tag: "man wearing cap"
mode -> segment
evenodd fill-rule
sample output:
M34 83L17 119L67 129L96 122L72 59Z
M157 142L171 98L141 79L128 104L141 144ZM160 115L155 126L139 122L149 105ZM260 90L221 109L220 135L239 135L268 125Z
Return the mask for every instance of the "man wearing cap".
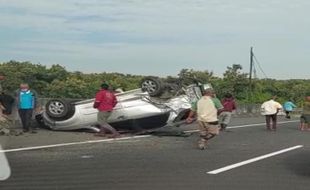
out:
M105 131L107 130L112 133L112 138L115 138L120 136L120 134L110 125L109 125L107 121L110 116L112 112L114 107L116 106L117 102L116 96L111 92L109 90L109 86L106 82L101 85L101 90L96 93L95 101L93 107L97 109L98 109L97 119L100 126L100 132L95 136L105 136Z
M219 99L215 97L215 93L214 93L213 89L209 88L204 90L204 95L199 99L197 103L194 103L192 107L192 111L187 119L188 122L191 122L194 114L197 114L197 118L198 122L200 137L198 144L199 149L204 150L207 146L207 142L212 138L219 134L218 119L218 110L224 109Z

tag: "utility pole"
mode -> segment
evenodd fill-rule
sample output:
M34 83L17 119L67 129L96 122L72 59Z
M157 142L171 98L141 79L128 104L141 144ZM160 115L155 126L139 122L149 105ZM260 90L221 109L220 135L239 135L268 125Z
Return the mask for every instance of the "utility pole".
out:
M252 84L252 80L253 66L253 54L254 56L253 51L253 47L251 47L250 52L250 68L249 79L250 89Z
M250 65L249 80L249 87L248 100L251 99L252 99L252 81L253 65L253 55L254 57L253 51L253 47L251 47L250 50Z

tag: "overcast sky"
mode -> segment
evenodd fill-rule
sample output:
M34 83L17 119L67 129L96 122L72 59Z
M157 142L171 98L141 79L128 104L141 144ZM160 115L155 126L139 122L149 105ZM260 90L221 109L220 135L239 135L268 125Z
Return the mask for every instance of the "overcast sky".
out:
M269 78L285 79L296 78L310 79L309 65L310 59L310 0L305 0L0 0L0 62L5 62L10 60L29 61L46 65L61 64L71 71L94 72L117 72L135 74L164 76L169 75L175 75L183 68L212 71L217 75L221 77L227 66L234 64L242 64L245 73L249 71L249 55L250 47L254 46L254 52L263 70ZM265 77L257 66L257 75L261 78Z

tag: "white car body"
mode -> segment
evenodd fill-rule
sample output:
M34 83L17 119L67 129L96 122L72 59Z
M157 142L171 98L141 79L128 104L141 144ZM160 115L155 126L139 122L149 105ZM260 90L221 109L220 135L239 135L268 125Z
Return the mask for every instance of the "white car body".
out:
M108 120L109 123L118 130L142 130L162 127L168 124L172 125L182 119L189 113L192 102L196 101L201 95L201 89L195 85L191 85L184 89L185 93L169 99L163 99L150 97L147 92L142 92L141 89L138 89L116 94L118 102ZM96 126L97 120L97 109L93 108L94 99L90 99L77 102L71 104L74 108L74 113L68 118L62 119L50 117L46 111L43 112L43 121L46 126L53 130L65 130L88 129L99 130ZM49 110L49 107L45 108ZM185 114L183 116L179 114Z

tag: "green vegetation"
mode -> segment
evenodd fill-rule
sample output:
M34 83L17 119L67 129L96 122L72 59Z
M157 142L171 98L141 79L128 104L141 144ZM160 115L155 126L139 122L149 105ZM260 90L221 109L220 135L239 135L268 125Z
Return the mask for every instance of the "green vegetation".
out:
M0 64L0 73L6 76L5 80L1 82L3 88L12 93L18 88L21 82L28 82L32 88L37 90L41 97L68 98L92 98L103 81L108 81L113 88L121 88L127 90L138 88L143 77L144 76L115 73L97 73L87 74L79 72L70 72L60 65L53 65L49 68L39 64L33 64L29 62L22 62L12 61ZM178 75L185 84L191 83L191 78L195 78L201 81L210 82L216 90L218 96L221 97L227 92L232 92L239 102L246 103L260 103L268 99L274 94L278 95L280 103L290 99L299 104L301 104L305 96L310 94L310 80L286 80L264 79L253 79L250 89L248 74L243 72L241 65L232 65L227 68L222 77L216 77L212 72L206 71L197 71L190 69L182 69ZM174 77L166 77L172 81Z

